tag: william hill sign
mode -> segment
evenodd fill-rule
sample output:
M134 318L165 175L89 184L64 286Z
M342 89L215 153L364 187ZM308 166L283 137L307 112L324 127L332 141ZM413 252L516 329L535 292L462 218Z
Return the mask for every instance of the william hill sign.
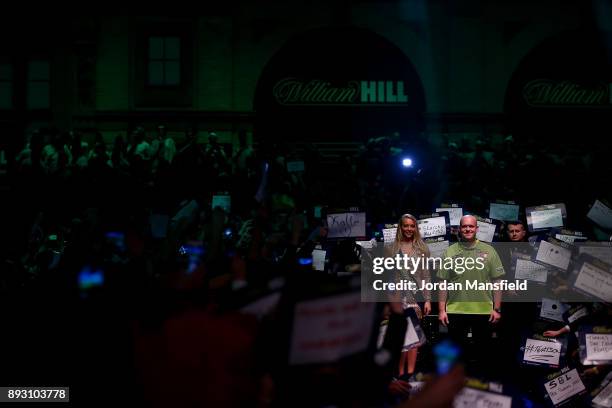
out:
M522 96L527 105L534 107L593 107L610 106L612 103L612 83L609 84L601 83L595 85L587 86L571 81L567 80L535 79L525 84L522 90Z
M341 87L329 81L316 79L308 80L302 80L294 78L286 78L277 82L273 88L274 99L281 105L297 105L360 106L374 105L381 106L396 106L407 105L409 98L405 88L404 81L349 81Z

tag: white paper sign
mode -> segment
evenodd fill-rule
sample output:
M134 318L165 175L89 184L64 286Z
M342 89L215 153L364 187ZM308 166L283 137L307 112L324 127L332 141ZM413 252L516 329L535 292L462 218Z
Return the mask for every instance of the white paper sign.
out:
M585 253L594 257L608 264L608 265L612 265L612 245L579 245L579 254Z
M577 394L585 390L585 388L576 369L574 369L546 383L545 386L547 392L553 404L557 405Z
M543 298L541 308L540 317L562 322L564 321L562 316L564 312L568 310L570 306L564 303L551 299L547 298Z
M451 207L447 208L436 208L436 212L445 211L449 211L450 225L457 226L460 224L460 220L463 215L463 209L461 208L454 207Z
M574 286L583 291L607 302L612 302L612 274L599 268L595 267L588 263L584 263L576 279Z
M404 340L403 347L407 347L414 344L419 342L419 338L417 334L414 326L410 317L406 318L407 323L407 327Z
M331 214L327 215L328 234L327 237L330 238L357 237L364 237L366 234L366 216L365 212L348 212L350 213Z
M371 249L373 248L376 241L373 238L372 240L366 241L356 241L356 244L360 246L365 249Z
M510 396L464 387L455 398L453 404L453 408L489 408L493 407L498 408L511 408L512 404L512 399Z
M383 238L384 242L394 242L395 238L396 238L397 228L386 228L382 230L383 234Z
M569 323L573 323L575 321L580 318L588 315L588 311L587 311L586 307L580 307L579 309L575 311L572 315L568 316L568 321Z
M446 240L443 241L427 243L430 253L430 257L432 258L441 257L444 251L448 249L450 245L450 242Z
M303 172L305 168L304 166L304 162L302 161L290 161L292 162L287 162L287 171L290 172Z
M531 223L534 229L552 228L557 227L563 226L562 211L558 208L547 210L536 210L531 213Z
M554 266L563 270L567 270L570 261L571 255L571 251L567 249L560 246L554 245L546 241L541 241L538 250L536 257L536 260L544 263L550 265Z
M555 238L561 241L569 243L573 243L575 242L577 238L580 239L580 237L578 237L571 235L559 234L555 234Z
M312 253L312 264L314 269L318 271L324 271L325 267L326 250L314 249Z
M484 242L492 242L493 240L496 228L496 225L488 223L481 221L477 221L478 229L476 236L477 239Z
M433 218L429 218L418 220L418 226L422 239L426 238L446 235L446 222L444 217L435 217Z
M269 314L275 309L279 302L281 297L281 292L276 292L269 295L263 297L247 305L240 309L241 313L253 315L260 319Z
M610 408L612 407L612 382L609 382L597 395L591 402L599 407L603 407Z
M509 204L490 203L489 214L489 218L498 220L507 221L513 221L518 220L519 214L519 205Z
M597 199L586 216L593 221L598 225L606 229L612 229L612 210L600 201Z
M363 351L367 348L369 342L374 319L375 303L361 302L361 294L357 292L301 302L296 304L289 358L290 364L303 364L332 362L349 355Z
M546 267L542 265L536 263L529 260L521 259L517 259L516 263L515 272L515 279L524 279L528 280L542 283L546 283L548 271Z
M526 361L547 364L554 365L559 365L560 356L562 344L561 343L549 341L543 341L528 338L526 341L523 361Z
M586 360L612 360L612 334L589 334L591 333L585 335L586 347L587 357L586 355Z

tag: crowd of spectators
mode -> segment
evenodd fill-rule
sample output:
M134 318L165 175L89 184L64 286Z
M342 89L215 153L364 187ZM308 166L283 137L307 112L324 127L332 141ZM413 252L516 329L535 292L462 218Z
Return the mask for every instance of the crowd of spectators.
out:
M119 134L109 143L99 132L40 130L28 135L21 150L7 157L3 181L6 200L3 221L1 294L4 320L12 333L0 345L7 360L2 378L5 384L71 383L75 400L113 401L111 391L151 405L252 406L370 406L381 401L391 407L387 384L393 370L358 360L303 369L287 366L293 308L298 300L319 296L331 287L349 285L343 273L360 260L354 241L326 242L325 210L357 207L367 214L369 234L383 224L396 222L403 213L428 214L442 203L459 203L473 213L485 216L491 200L512 200L525 206L564 202L567 208L569 227L586 233L592 240L601 240L602 232L594 230L585 215L594 199L610 197L608 181L612 166L603 149L580 151L507 136L494 143L484 137L432 144L423 135L378 137L364 142L355 153L329 162L315 144L297 145L285 140L248 143L247 132L240 131L237 145L222 144L214 131L204 132L203 143L196 129L188 129L180 139L162 125L154 129L135 128L126 138ZM259 317L237 312L281 278L284 294L274 311ZM308 258L317 244L329 250L324 273L315 273L300 261ZM212 207L218 196L230 197L231 203ZM413 165L401 166L407 156Z

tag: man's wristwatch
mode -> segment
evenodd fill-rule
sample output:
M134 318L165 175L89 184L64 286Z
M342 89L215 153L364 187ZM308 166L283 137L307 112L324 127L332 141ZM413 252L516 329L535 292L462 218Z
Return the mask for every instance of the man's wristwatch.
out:
M493 308L494 311L500 314L501 314L501 308Z

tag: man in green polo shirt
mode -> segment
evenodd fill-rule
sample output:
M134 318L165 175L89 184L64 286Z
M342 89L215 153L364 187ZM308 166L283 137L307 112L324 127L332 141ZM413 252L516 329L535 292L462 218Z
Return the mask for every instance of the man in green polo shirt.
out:
M439 291L439 321L445 326L449 326L449 335L458 339L472 336L468 332L483 331L488 334L490 328L485 319L488 315L488 322L495 324L501 319L501 291L488 291L484 290L468 289L468 281L472 284L479 283L495 282L505 274L499 255L492 246L477 240L476 235L478 228L476 217L467 214L460 219L460 235L461 241L450 246L442 256L444 260L450 258L454 260L454 268L444 267L438 271L438 280L450 283L459 283L463 286L461 290ZM450 265L444 261L443 266Z

